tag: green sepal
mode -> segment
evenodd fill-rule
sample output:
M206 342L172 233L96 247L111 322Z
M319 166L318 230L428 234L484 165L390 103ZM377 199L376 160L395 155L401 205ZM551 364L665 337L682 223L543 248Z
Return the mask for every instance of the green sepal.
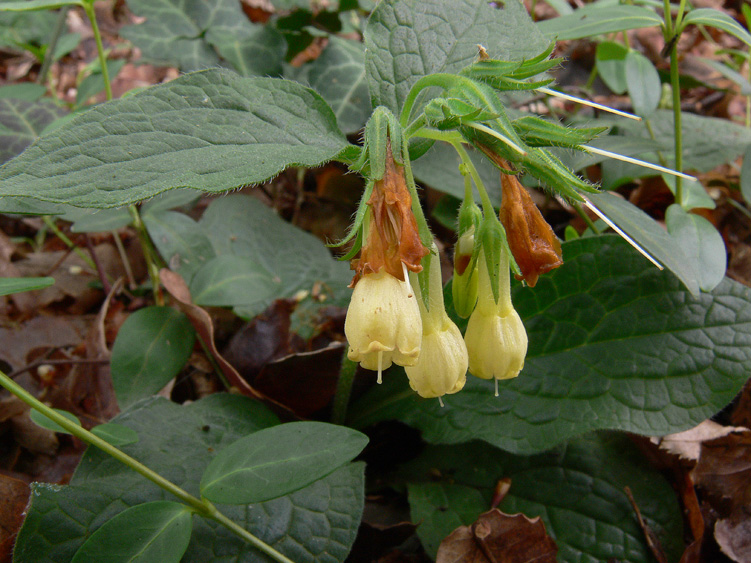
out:
M480 227L476 240L475 248L477 253L482 250L484 254L486 266L488 270L494 301L498 304L499 296L499 269L501 258L501 251L509 252L504 228L498 219L494 215L491 217L486 217ZM473 262L475 259L473 252Z
M387 155L387 145L390 140L392 156L399 162L402 156L403 137L401 127L396 118L386 106L379 106L374 111L365 127L363 148L359 159L350 167L374 180L381 180L385 174L385 166Z
M478 292L479 276L476 264L472 267L471 263L461 276L455 272L452 280L452 296L454 309L461 318L468 318L474 310L478 299Z
M424 111L428 125L440 130L454 129L460 125L472 122L482 122L495 119L498 115L458 98L450 97L452 98L435 98L427 104Z
M344 255L338 259L341 261L348 261L353 259L362 248L363 234L363 229L357 229L357 234L353 244L349 251Z
M474 228L475 232L478 232L483 217L482 212L477 204L470 197L469 199L465 198L461 203L458 214L458 236L461 236L472 228Z
M340 247L347 243L356 236L360 239L360 244L362 241L362 224L368 209L367 203L371 197L374 186L374 181L370 179L367 183L356 212L355 219L345 238L335 243L327 244L328 247ZM342 257L340 260L351 259L351 258ZM354 244L357 245L357 239ZM346 254L348 256L352 251Z
M430 270L431 260L434 259L432 249L427 255L422 258L421 262L422 270L417 275L421 298L427 311L430 311L429 295L430 291L429 281L430 277Z
M585 128L572 128L535 116L525 116L512 121L513 127L524 141L531 147L543 147L550 146L574 148L579 148L578 145L588 143L608 129L608 126Z

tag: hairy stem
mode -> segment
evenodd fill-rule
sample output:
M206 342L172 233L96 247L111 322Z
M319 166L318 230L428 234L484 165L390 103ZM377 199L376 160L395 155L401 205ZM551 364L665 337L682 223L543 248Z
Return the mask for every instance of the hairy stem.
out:
M107 66L107 60L103 45L102 40L97 21L93 2L84 2L83 5L84 9L92 27L92 31L96 42L98 56L105 88L105 94L108 101L113 99L111 84Z

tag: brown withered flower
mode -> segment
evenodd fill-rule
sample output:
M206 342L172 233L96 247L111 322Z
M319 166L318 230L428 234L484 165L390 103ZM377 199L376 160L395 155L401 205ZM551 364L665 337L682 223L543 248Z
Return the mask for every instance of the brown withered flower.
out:
M382 269L399 280L406 281L403 265L409 270L416 273L422 271L421 259L430 252L421 242L415 217L411 209L412 200L406 181L403 168L394 161L390 144L388 144L384 178L376 181L370 198L367 203L372 211L372 218L367 231L367 237L361 251L359 259L353 260L352 267L356 272L350 288L354 286L363 275L378 273Z
M502 193L502 203L500 211L500 219L505 229L510 249L522 273L517 279L524 279L530 287L534 287L540 275L563 265L560 242L527 192L514 175L501 173Z

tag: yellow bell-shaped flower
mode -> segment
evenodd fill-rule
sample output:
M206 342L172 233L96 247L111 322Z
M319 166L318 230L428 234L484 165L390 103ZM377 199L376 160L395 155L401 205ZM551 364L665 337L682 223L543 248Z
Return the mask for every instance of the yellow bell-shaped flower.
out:
M413 282L422 318L422 341L421 350L416 364L404 368L411 386L421 397L434 398L460 391L465 386L468 363L467 350L460 331L446 313L444 305L442 286L440 262L435 245L433 245L434 252L429 269L429 310L426 308L416 278Z
M364 368L378 371L378 382L381 383L381 372L391 366L392 362L404 366L416 364L421 349L422 323L416 296L405 275L405 281L401 281L382 269L379 273L365 274L355 285L345 321L345 332L349 345L348 356L350 360L360 363Z
M523 368L528 342L526 331L518 314L511 303L510 292L510 277L508 256L502 251L499 269L499 298L497 304L494 299L486 261L482 251L479 257L479 272L478 303L470 318L465 335L465 340L469 357L469 370L472 375L485 379L495 379L497 392L497 380L516 377Z

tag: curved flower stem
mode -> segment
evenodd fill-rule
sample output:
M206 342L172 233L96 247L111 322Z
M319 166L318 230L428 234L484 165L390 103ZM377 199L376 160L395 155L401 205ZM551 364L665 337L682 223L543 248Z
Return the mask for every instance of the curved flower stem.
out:
M465 77L459 75L444 73L438 73L425 76L419 79L411 88L405 100L400 117L400 124L403 129L407 127L413 108L418 96L422 90L431 87L439 87L445 90L460 84L473 84L470 80Z
M257 548L280 563L295 563L222 514L212 503L205 499L198 499L138 461L82 427L76 424L41 402L1 371L0 372L0 385L31 407L62 427L68 432L85 442L96 447L124 464L161 488L174 495L198 513L219 523Z
M452 145L459 155L477 188L480 196L483 208L483 213L488 217L495 216L495 211L484 184L477 171L467 152L460 143L452 142Z

